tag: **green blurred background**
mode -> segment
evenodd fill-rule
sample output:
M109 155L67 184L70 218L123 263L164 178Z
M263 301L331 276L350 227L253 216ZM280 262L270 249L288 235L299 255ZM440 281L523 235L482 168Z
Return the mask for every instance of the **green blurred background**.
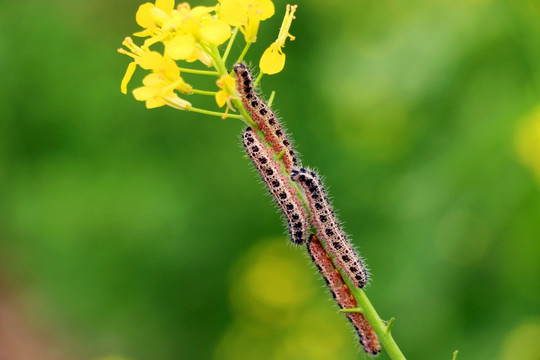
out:
M0 3L0 359L355 359L364 357L345 319L336 310L302 250L288 245L281 219L240 147L241 122L231 119L225 121L167 108L147 110L142 103L120 93L120 81L130 59L116 52L124 37L138 30L134 14L142 1L5 1ZM277 91L275 106L294 138L305 165L318 168L325 177L341 219L370 266L373 280L366 292L383 318L397 317L393 336L409 359L450 359L453 350L460 349L459 359L539 360L540 356L540 3L536 0L318 1L301 2L291 30L297 40L286 45L287 63L283 73L262 79L262 93ZM276 16L261 25L260 36L247 58L254 64L278 32L286 2L276 1ZM212 107L212 101L196 95L188 99L200 107ZM129 87L138 87L142 71Z

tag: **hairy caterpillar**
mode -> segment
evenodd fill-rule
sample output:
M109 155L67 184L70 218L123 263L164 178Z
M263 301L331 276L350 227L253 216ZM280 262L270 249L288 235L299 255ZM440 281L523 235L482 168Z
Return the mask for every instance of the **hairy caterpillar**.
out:
M366 285L368 278L367 272L363 264L358 255L348 240L346 235L341 228L329 201L321 181L315 172L309 170L294 168L291 173L291 179L299 184L305 192L306 197L312 214L311 219L314 226L318 228L318 236L325 240L328 249L334 257L339 267L343 269L353 282L355 286L361 288Z
M252 77L246 65L242 63L236 63L233 68L236 76L237 89L241 100L245 108L250 114L260 130L264 132L266 141L272 145L274 152L278 154L283 152L283 162L287 171L290 172L292 167L297 165L297 157L290 141L281 126L275 115L271 110L257 94L253 88L253 82Z
M332 295L339 307L347 309L352 308L357 308L358 305L356 300L345 283L341 275L324 249L316 236L313 233L310 237L307 248L310 256L324 279ZM355 328L359 337L359 340L366 353L373 355L377 355L381 350L378 338L370 324L362 313L346 313L346 316Z
M287 220L288 224L291 241L296 244L304 244L307 237L307 231L308 225L307 216L296 194L296 189L289 185L287 177L280 172L281 164L274 160L272 151L263 144L253 129L249 127L243 132L243 143L249 156L256 167L270 192L282 210Z

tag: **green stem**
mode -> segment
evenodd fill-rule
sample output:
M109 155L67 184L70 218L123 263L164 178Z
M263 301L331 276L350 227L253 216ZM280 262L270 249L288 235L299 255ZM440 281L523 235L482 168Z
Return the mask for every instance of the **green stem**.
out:
M236 61L235 63L240 63L244 58L244 57L249 49L252 43L248 42L245 46L240 55Z
M215 96L215 94L218 93L214 91L210 91L202 90L192 89L191 92L194 94L206 95Z
M242 119L244 118L240 115L232 114L227 114L220 112L213 111L192 107L186 108L187 111L190 111L199 113L207 115L216 116L223 118L225 117L230 118Z
M262 78L264 74L263 72L260 72L256 79L254 83L254 87L255 85L256 87Z
M393 338L387 326L382 319L381 319L365 293L362 289L354 288L349 284L350 289L357 301L359 306L363 310L362 312L371 325L389 356L393 360L404 360L406 359Z
M268 107L271 107L272 106L275 95L275 91L272 91L272 92L268 101Z
M236 36L239 30L237 26L233 31L233 32L230 39L229 40L227 47L222 58L222 62L226 64L227 59L233 44Z
M185 68L179 68L181 73L182 72L195 74L204 75L209 75L216 76L220 74L216 71L200 70Z

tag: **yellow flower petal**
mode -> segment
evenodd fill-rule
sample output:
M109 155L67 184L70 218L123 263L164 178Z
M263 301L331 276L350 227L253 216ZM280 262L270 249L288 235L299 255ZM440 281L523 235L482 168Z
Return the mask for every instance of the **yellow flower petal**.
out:
M224 85L224 89L235 89L236 87L236 80L233 76L229 75L225 75L227 76L222 76L221 79L223 82L225 86Z
M259 0L256 2L257 4L259 15L260 13L259 18L260 20L264 20L269 18L273 16L275 12L274 4L269 0Z
M204 40L217 45L220 45L229 39L231 35L231 29L229 25L223 21L215 19L210 20L205 22L200 29L200 33Z
M155 5L158 9L159 8L168 14L172 13L171 12L174 8L175 0L156 0Z
M135 99L139 101L146 101L146 100L155 96L159 94L159 89L154 87L150 87L144 86L134 89L132 93Z
M145 28L149 28L155 26L154 22L151 17L150 12L151 10L154 6L154 4L149 3L145 3L140 6L139 6L138 10L136 14L136 21L141 27Z
M224 106L226 103L228 98L228 94L225 91L221 90L215 94L215 99L217 104L220 108Z
M153 22L161 27L164 24L170 20L170 17L166 12L159 8L155 7L153 7L150 11L150 15Z
M286 56L281 50L279 46L274 42L270 47L266 49L262 56L260 60L259 67L262 72L270 75L275 74L283 70L285 63Z
M164 99L160 97L153 97L146 100L146 108L150 109L160 107L165 105L166 103Z
M163 73L169 78L174 79L179 77L180 75L180 70L177 64L174 60L169 57L165 56L167 57L164 57L164 66L162 70Z
M199 19L206 15L210 16L208 14L215 10L215 7L197 6L190 11L190 15L194 18Z
M140 57L135 59L135 60L142 68L147 70L154 69L158 68L163 66L163 61L164 63L163 57L161 54L155 51L149 51L151 52L146 52L142 53Z
M166 44L166 53L172 58L176 60L182 60L187 59L192 56L196 49L195 45L196 43L194 38L190 33L185 35L179 35L174 38Z
M133 75L136 69L137 65L135 62L131 62L128 66L128 67L124 76L121 83L121 91L123 94L127 94L127 86Z
M239 0L222 0L220 10L221 18L230 25L237 27L243 25L247 20L247 12L244 8L244 4Z
M167 85L160 74L156 73L152 73L148 75L143 79L143 84L147 87L154 87L159 86L164 87Z

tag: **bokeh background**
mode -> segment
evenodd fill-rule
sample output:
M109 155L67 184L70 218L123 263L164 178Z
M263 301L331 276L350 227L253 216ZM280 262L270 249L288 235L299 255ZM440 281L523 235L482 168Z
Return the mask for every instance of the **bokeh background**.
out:
M134 16L141 1L104 1L0 1L0 359L134 359L357 359L363 357L350 328L331 301L302 249L289 246L280 217L240 147L241 123L163 108L152 110L120 92L120 81L130 59L116 52L124 37L138 30ZM450 359L453 350L460 349L459 359L539 360L540 351L540 3L535 0L497 0L319 1L301 2L291 32L298 38L286 45L287 65L283 73L262 79L262 94L276 90L275 107L288 126L305 163L322 172L346 228L370 266L373 280L366 292L383 318L397 317L393 336L409 359ZM262 24L259 38L247 57L254 64L276 35L287 3L275 0L277 15ZM196 95L189 99L200 107L212 107L212 100ZM137 87L142 73L130 85ZM198 87L212 88L212 81ZM201 77L185 77L196 83Z

